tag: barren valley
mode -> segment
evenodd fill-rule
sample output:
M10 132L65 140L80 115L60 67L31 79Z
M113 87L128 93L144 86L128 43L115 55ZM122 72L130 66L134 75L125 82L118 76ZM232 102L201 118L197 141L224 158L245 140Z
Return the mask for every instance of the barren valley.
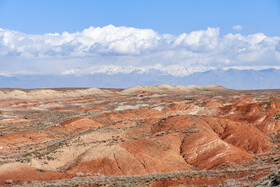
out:
M5 186L19 185L28 186L174 186L203 186L207 185L218 186L270 185L264 181L257 182L262 178L279 168L280 160L280 90L230 90L217 85L203 86L180 86L160 85L158 86L141 86L122 89L77 88L35 89L31 90L17 89L0 89L0 185Z

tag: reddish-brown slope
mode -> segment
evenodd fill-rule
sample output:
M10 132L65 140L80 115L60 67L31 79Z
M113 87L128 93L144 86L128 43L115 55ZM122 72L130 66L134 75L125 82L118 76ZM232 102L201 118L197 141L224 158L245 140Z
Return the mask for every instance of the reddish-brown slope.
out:
M168 172L189 169L190 165L202 169L210 169L225 164L233 163L238 165L255 160L248 152L259 153L270 151L274 146L264 134L256 128L243 123L231 121L227 119L212 117L184 116L174 116L155 121L151 128L152 136L148 139L143 139L126 141L118 145L105 145L100 148L91 149L72 163L67 170L69 172L78 172L101 173L107 175L121 175Z
M273 147L276 147L270 141L269 136L268 138L265 134L255 127L247 124L233 121L227 119L212 117L206 117L202 119L204 119L218 136L223 140L228 143L240 148L245 151L249 151L258 154L271 151Z
M280 129L280 102L276 101L258 102L246 99L240 99L240 98L226 104L226 106L220 108L220 112L221 116L225 117L232 120L237 121L248 123L255 126L262 131L267 134L277 133Z
M45 134L38 132L24 131L21 131L17 132L12 132L4 134L1 136L0 137L0 146L4 148L4 151L6 148L10 148L14 146L19 146L28 144L32 143L41 142L48 140L54 139L55 137L51 135Z
M30 181L28 182L35 181L55 180L66 178L74 177L75 175L68 174L51 171L39 170L33 167L31 167L25 164L17 163L13 163L9 164L5 164L0 166L0 185L4 185L6 181L12 181L13 184L24 181Z
M204 119L203 117L189 116L176 116L174 117L170 117L158 124L154 125L154 133L161 132L180 132L185 134L185 135L182 141L181 149L181 153L186 161L188 163L196 167L203 169L208 169L226 163L226 162L239 164L253 160L252 156L239 148L232 145L222 140L219 136ZM200 132L191 133L197 129Z
M64 132L71 133L81 131L88 130L88 129L102 126L101 124L95 121L88 118L77 118L72 120L66 121L62 123L57 126L54 126L47 129L50 130Z
M190 170L184 160L181 156L178 147L175 151L171 145L162 143L158 140L154 139L155 140L135 140L127 141L119 146L120 145L116 145L106 146L88 150L85 154L82 155L72 163L70 165L67 171L71 173L80 172L95 174L99 173L106 175L133 175L138 174L157 173L177 171L186 170Z

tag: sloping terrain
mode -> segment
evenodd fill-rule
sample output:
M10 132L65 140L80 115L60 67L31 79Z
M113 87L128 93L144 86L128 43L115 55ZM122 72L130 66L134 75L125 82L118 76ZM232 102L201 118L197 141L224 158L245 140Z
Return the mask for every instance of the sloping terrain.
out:
M250 184L255 182L277 168L280 162L279 145L280 141L280 90L265 90L243 91L231 90L215 85L203 87L193 86L178 86L160 85L158 86L144 86L125 89L106 89L84 88L23 90L13 89L1 89L0 106L0 185L28 184L37 186L42 185L82 185L101 186L114 185L151 186L210 185L231 185Z

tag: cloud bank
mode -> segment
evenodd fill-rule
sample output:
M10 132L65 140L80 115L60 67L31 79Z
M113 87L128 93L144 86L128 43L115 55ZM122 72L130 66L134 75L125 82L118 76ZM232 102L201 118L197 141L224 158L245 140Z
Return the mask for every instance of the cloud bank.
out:
M27 34L15 31L0 28L0 74L59 74L68 75L66 74L103 73L128 73L132 71L148 71L152 69L160 70L173 75L182 76L195 72L221 68L238 67L248 67L254 69L254 67L276 67L280 66L280 36L269 37L261 33L246 36L239 34L234 34L230 33L220 37L219 28L208 28L205 30L194 31L190 33L183 33L177 36L166 34L160 34L150 29L140 29L129 27L116 27L112 25L103 27L90 27L80 32L72 33L67 32L59 33L37 34ZM238 25L232 28L237 29L243 28Z

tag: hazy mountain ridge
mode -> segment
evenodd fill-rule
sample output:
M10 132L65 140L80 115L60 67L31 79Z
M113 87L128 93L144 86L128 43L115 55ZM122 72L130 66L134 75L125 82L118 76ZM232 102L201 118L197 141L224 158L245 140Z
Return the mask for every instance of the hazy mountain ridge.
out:
M89 87L112 88L124 88L141 85L156 85L160 84L181 85L203 85L201 86L216 84L233 89L271 89L280 88L280 70L271 68L272 69L254 70L239 70L235 69L223 70L214 70L203 72L198 72L188 75L189 76L178 77L156 70L143 73L136 71L126 74L127 73L110 74L100 73L80 75L20 75L7 77L5 76L0 76L0 87L15 88L42 88L65 87Z

